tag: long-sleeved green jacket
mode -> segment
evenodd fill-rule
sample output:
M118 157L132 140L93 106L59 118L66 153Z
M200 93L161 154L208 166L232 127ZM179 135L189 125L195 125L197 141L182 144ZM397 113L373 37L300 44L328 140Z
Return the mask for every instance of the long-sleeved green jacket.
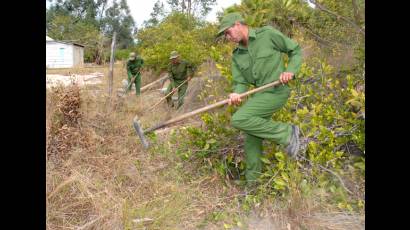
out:
M175 64L170 63L168 67L169 78L174 82L178 84L182 83L187 77L192 75L193 73L193 66L188 62L184 60L181 60L179 64Z
M134 59L136 60L128 60L127 63L127 74L130 75L130 74L133 75L137 74L140 70L144 63L143 59L140 57L138 56Z
M300 68L302 60L301 48L297 43L284 35L279 31L270 26L267 26L255 29L249 28L249 39L247 48L239 44L238 46L233 52L232 62L233 90L236 93L242 93L247 91L249 85L254 85L255 87L259 87L277 80L282 72L291 72L296 75ZM283 53L287 54L289 58L287 67L285 67L284 59L282 55Z

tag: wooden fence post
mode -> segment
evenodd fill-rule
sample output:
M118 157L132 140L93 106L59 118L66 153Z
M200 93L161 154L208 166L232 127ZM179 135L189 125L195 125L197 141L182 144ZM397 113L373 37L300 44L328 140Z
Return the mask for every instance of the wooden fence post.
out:
M109 94L110 98L112 96L113 84L113 72L114 58L115 44L116 36L116 32L114 32L113 35L111 47L110 65L108 80L109 90Z

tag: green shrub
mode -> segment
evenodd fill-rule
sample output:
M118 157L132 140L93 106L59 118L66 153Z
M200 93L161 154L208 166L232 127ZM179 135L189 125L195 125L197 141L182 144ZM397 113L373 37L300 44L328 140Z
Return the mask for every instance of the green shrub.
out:
M340 175L351 175L359 176L364 179L365 161L363 157L356 157L349 154L349 150L342 148L348 143L355 145L358 150L364 154L364 128L365 122L361 115L364 111L364 92L355 90L355 85L363 83L361 78L349 74L342 77L336 77L333 67L318 59L317 68L310 67L303 63L298 79L290 83L293 90L288 102L285 107L273 115L272 119L299 125L305 139L309 141L306 148L305 160L296 161L289 159L282 149L277 146L271 141L267 140L262 160L264 164L263 174L260 178L260 184L259 191L274 196L285 196L296 191L300 191L305 194L310 194L314 189L323 188L329 193L333 195L333 201L339 208L349 210L362 207L364 202L362 198L350 196L337 177L320 167L324 167ZM178 153L183 159L188 160L200 159L209 167L219 173L222 177L241 178L246 165L243 159L242 140L239 131L231 127L229 123L231 115L235 112L236 107L230 107L224 112L205 114L201 117L204 124L203 128L191 127L178 131L174 140L178 140ZM211 52L216 52L213 56L222 61L217 66L227 78L231 78L229 62L222 54L211 48Z

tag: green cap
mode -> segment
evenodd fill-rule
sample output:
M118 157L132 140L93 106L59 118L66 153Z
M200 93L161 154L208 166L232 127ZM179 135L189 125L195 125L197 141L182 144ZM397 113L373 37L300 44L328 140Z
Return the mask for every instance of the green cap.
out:
M234 25L236 21L243 22L244 22L244 20L242 16L237 12L233 12L235 13L231 13L227 14L223 17L219 26L219 30L216 36L217 37L221 36L225 30Z
M131 52L129 55L129 59L132 60L134 60L136 56L135 52Z
M178 51L172 51L170 55L170 58L168 59L173 59L178 57L180 55L176 52Z

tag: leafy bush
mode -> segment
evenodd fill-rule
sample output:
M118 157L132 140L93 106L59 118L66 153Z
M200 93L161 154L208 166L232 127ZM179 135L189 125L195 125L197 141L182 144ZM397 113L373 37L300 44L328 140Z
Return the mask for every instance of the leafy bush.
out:
M115 60L127 60L129 56L129 55L131 52L135 52L135 50L129 49L120 49L115 51Z
M187 60L197 66L206 60L209 56L209 47L213 41L213 38L216 33L216 26L209 24L205 24L201 25L195 18L188 18L184 15L179 13L175 13L170 15L156 27L152 27L146 28L140 31L137 36L139 41L138 47L145 61L145 65L156 70L161 70L166 69L169 63L169 56L171 51L176 50L181 56L181 58Z
M324 188L328 193L335 195L333 201L342 209L351 210L355 207L361 208L364 201L350 186L349 194L344 183L339 181L339 178L328 171L329 170L347 180L354 175L364 179L365 162L364 157L356 157L351 154L364 156L364 102L364 92L356 89L357 84L363 84L363 79L350 74L336 78L333 67L318 59L317 68L310 67L303 63L298 79L290 83L293 89L289 101L283 109L273 115L273 119L298 125L301 129L305 140L309 141L306 147L305 158L298 161L288 159L287 155L271 141L267 140L262 160L265 166L261 177L259 190L266 194L284 196L297 190L309 195L315 188ZM243 141L239 131L231 127L229 123L231 115L237 109L229 106L226 111L212 114L204 114L201 118L204 124L203 128L189 127L181 130L175 134L174 143L178 146L177 154L186 160L203 160L206 166L218 172L221 176L236 179L241 178L246 164L243 160ZM223 74L229 75L229 69L227 61L217 65ZM225 60L221 54L213 54L221 60ZM358 186L363 189L364 184ZM357 153L352 153L353 149ZM349 181L355 183L358 181Z

